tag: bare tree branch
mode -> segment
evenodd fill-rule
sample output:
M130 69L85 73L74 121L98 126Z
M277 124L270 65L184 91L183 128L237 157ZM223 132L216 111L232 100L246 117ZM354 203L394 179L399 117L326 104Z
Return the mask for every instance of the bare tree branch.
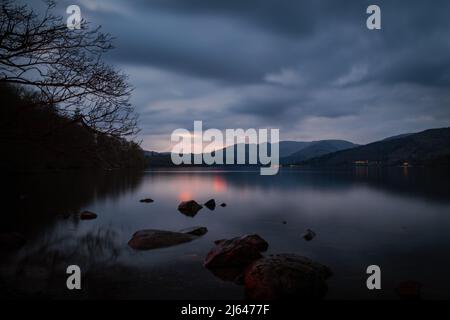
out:
M101 133L117 136L128 136L137 134L137 116L129 101L132 90L125 75L111 66L102 62L102 55L112 48L112 36L100 32L100 27L92 29L86 21L82 21L80 30L70 30L65 24L62 17L55 16L51 12L54 7L54 1L48 1L47 11L40 17L28 6L14 4L11 0L2 1L0 16L0 82L20 85L34 88L46 103L57 106L61 114L70 117L80 117L91 128Z

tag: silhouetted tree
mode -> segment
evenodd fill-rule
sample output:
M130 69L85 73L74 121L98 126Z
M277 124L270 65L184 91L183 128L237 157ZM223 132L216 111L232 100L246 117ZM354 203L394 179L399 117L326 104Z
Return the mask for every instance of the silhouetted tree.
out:
M7 0L2 0L0 15L0 83L13 84L34 88L39 95L39 104L46 103L52 106L56 106L61 114L76 121L81 121L95 131L117 137L134 135L138 132L137 125L137 117L129 100L132 89L128 83L126 75L102 61L102 55L112 48L112 37L101 32L99 28L91 29L86 21L82 20L81 29L70 30L62 17L55 16L51 12L55 5L53 1L46 2L46 10L40 15L27 5L19 5Z

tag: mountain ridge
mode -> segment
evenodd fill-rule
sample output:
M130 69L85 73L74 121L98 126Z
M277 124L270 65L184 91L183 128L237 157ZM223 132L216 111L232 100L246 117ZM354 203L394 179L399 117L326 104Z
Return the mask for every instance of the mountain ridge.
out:
M416 133L406 134L392 137L347 150L338 151L308 160L301 163L305 165L322 166L349 166L357 164L374 164L383 166L406 165L417 165L421 166L438 165L450 165L450 127L446 128L439 128L429 129Z
M299 157L301 154L301 160L312 158L310 157L327 153L349 147L353 147L357 145L345 140L337 140L331 139L329 140L305 141L281 141L278 143L280 159L280 163L286 163L285 159L287 159L291 156ZM151 166L171 166L171 152L165 152L145 151L145 155ZM237 148L244 146L246 161L249 159L249 150L250 146L255 146L255 144L236 144L220 149L213 152L222 151L225 156L233 147L234 151L235 164L237 162ZM270 143L268 147L269 154L272 147ZM257 150L263 144L256 144ZM307 150L307 153L301 153L303 150ZM312 150L308 148L313 148Z
M345 140L323 140L304 142L306 141L283 141L279 142L280 154L280 165L289 165L325 166L334 167L343 166L366 165L395 166L402 165L426 166L437 165L450 165L450 127L429 129L419 132L402 134L389 137L364 145L358 145ZM153 153L146 152L146 156L151 166L173 166L170 153ZM245 147L247 160L249 147L247 143ZM295 148L300 149L292 153ZM154 154L150 158L148 154ZM238 147L234 144L233 149Z

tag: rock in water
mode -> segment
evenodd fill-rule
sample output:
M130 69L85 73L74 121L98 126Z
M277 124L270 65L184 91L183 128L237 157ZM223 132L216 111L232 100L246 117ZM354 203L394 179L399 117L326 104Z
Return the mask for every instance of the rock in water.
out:
M180 203L178 207L178 210L182 213L188 216L193 217L198 213L198 211L202 209L203 207L195 201L193 200L189 200L191 201L185 201Z
M208 231L206 227L200 227L196 226L198 227L193 227L185 229L180 230L181 233L184 233L196 236L201 236L207 233Z
M259 300L294 299L322 299L326 295L327 289L326 279L332 275L329 268L304 257L292 254L278 254L259 259L252 264L246 269L244 279L246 297L250 299Z
M204 205L209 209L212 210L214 210L216 206L215 200L213 199L208 200Z
M307 229L306 233L303 236L303 238L307 241L311 241L316 235L316 233L310 229Z
M26 242L26 240L24 236L18 233L12 232L10 233L4 233L0 234L0 252L11 252L20 249Z
M154 202L154 200L149 198L144 199L140 200L141 203L150 203Z
M81 213L80 214L80 219L83 220L92 220L97 218L97 214L94 213L89 211L85 211Z
M190 234L178 232L165 231L161 230L154 230L150 229L146 230L137 231L128 242L128 245L132 248L136 250L148 250L172 246L188 242L198 238L198 237Z
M244 236L226 240L219 240L215 241L216 246L209 252L204 262L204 266L210 269L217 268L244 267L263 256L259 253L268 249L268 243L258 235L246 235Z
M226 207L227 205L224 203L223 202L220 206L222 207Z

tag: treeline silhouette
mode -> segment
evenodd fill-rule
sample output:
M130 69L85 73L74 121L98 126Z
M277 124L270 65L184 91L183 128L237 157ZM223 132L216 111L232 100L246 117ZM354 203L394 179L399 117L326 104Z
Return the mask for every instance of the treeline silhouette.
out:
M0 165L8 170L31 171L46 169L92 168L124 168L144 166L144 155L139 145L132 141L139 131L137 124L138 116L130 102L132 88L128 82L128 77L119 70L103 61L104 54L113 48L113 37L83 20L79 29L72 30L67 27L63 17L53 13L57 2L53 0L45 1L46 10L38 11L28 4L23 4L10 0L3 0L0 6L0 101L2 101L0 127L0 146L2 150Z
M40 101L39 95L18 86L0 83L0 99L2 103L0 110L0 146L2 153L0 160L1 167L9 171L38 171L51 169L100 168L143 168L145 164L144 152L137 143L93 129L85 124L82 117L76 115L66 116L61 113L56 106Z

